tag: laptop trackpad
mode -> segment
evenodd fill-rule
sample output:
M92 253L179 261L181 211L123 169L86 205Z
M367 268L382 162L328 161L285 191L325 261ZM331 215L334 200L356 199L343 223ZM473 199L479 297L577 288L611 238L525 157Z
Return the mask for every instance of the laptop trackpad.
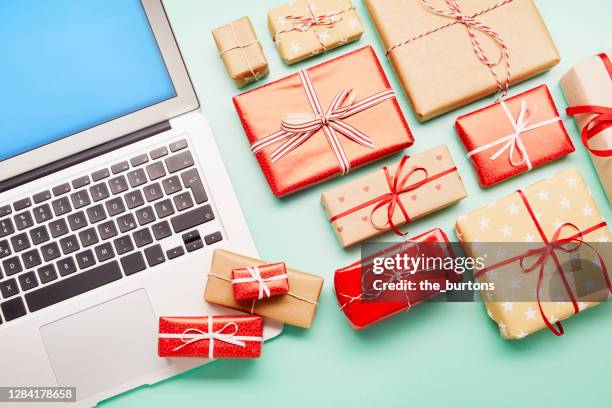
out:
M169 365L169 360L157 357L157 321L145 290L141 289L41 327L40 331L57 380L60 386L75 386L79 400L119 385L125 382Z

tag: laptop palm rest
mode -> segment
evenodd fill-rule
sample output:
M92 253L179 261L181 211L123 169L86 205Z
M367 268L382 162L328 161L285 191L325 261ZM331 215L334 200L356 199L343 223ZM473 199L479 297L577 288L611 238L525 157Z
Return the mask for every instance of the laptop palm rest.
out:
M169 360L157 357L157 320L145 289L141 289L40 327L40 332L59 386L75 386L78 401L169 365Z

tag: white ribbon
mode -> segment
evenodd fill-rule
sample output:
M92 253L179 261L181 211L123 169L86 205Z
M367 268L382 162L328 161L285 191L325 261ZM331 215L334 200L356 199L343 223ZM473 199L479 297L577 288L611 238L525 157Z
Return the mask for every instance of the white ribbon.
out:
M268 282L286 279L288 278L287 273L270 277L264 279L261 275L260 270L258 266L252 266L245 269L250 273L251 277L245 278L236 278L231 280L231 284L257 282L259 286L259 290L258 299L263 299L264 293L268 299L271 295L270 289L265 282Z
M467 157L471 157L496 146L503 144L503 146L492 155L489 159L496 160L509 149L509 159L511 164L516 167L525 163L530 171L533 167L528 152L521 138L521 134L556 122L562 120L558 116L544 121L529 125L529 121L537 111L538 107L533 103L528 103L523 99L521 102L521 107L517 119L515 120L506 104L503 100L499 102L510 122L514 130L512 134L500 138L494 141L481 146L467 153ZM517 149L521 157L520 161L515 161L514 156Z
M219 330L213 332L213 316L208 316L208 327L207 332L194 328L188 328L180 334L170 333L160 333L158 338L169 339L180 339L183 343L171 351L177 351L193 343L209 339L208 358L214 358L214 344L215 340L235 345L241 347L246 347L246 341L253 341L262 342L264 338L257 336L235 336L239 329L235 322L230 322L226 324ZM228 327L232 327L233 331L229 333L223 333Z

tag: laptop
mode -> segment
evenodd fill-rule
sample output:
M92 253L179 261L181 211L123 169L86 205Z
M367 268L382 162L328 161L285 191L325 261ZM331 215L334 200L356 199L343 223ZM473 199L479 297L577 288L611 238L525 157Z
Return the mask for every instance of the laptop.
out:
M157 357L158 316L195 316L236 313L204 302L203 292L213 250L222 248L252 256L258 255L205 117L198 111L199 103L160 0L59 0L52 2L2 2L0 14L6 17L0 27L1 64L0 131L0 386L76 387L77 402L69 406L93 406L99 401L144 384L151 384L206 363L207 359L170 359ZM266 339L279 333L283 325L267 320L264 331Z

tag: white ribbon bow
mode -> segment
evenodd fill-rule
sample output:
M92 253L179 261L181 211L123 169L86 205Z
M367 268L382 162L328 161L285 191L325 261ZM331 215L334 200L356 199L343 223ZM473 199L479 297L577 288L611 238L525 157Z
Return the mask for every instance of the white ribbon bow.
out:
M258 266L252 266L245 269L250 273L251 277L247 278L240 278L232 279L231 282L232 284L257 282L259 286L259 290L258 299L263 299L264 292L268 299L271 295L270 290L266 283L267 282L282 280L288 278L287 273L270 277L264 279L261 275L260 270Z

